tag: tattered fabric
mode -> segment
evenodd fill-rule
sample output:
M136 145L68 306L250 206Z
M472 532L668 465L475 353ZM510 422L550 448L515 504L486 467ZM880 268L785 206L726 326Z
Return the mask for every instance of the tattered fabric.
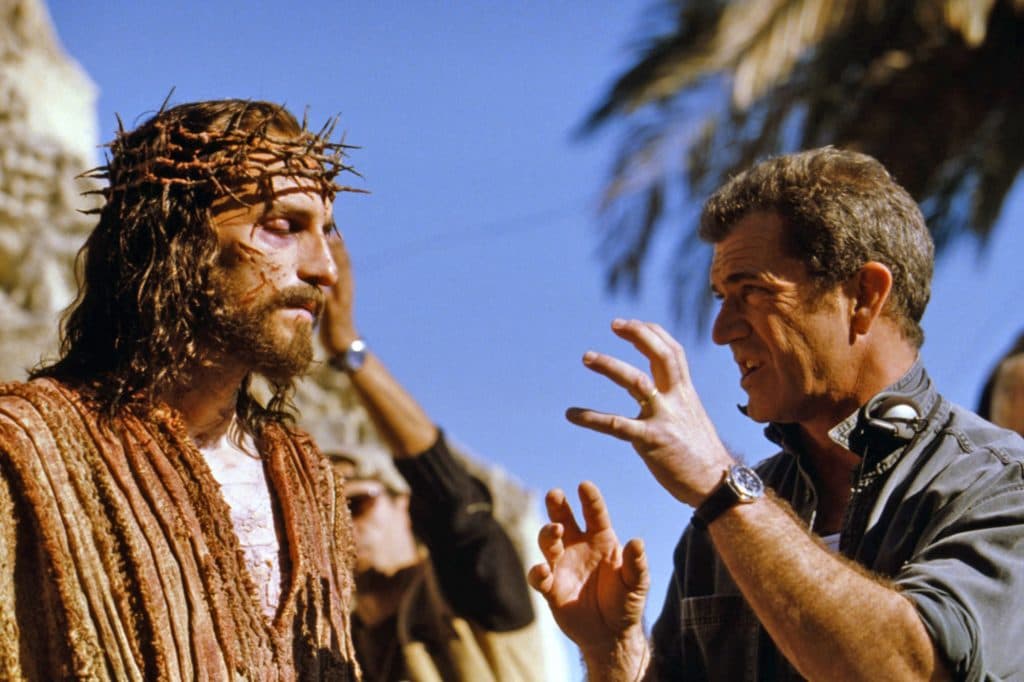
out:
M351 593L351 523L339 488L309 437L277 425L266 426L256 441L266 468L282 550L282 598L274 619L265 618L220 490L177 413L167 408L132 412L104 422L84 396L53 380L0 385L0 679L171 680L358 680L348 621Z

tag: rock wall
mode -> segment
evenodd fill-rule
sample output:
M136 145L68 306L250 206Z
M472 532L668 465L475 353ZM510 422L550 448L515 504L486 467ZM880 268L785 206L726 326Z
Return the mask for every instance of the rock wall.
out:
M92 222L79 211L95 205L81 193L94 188L89 181L75 177L92 165L97 143L95 107L96 89L82 69L62 52L44 6L36 0L0 0L0 167L0 321L0 380L23 379L26 371L55 350L59 313L73 298L76 288L73 273L73 259Z

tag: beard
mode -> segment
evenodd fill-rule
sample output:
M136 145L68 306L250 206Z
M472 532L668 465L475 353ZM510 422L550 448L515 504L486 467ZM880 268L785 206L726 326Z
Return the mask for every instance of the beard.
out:
M313 323L302 318L284 323L275 319L275 313L283 309L315 305L315 320L323 307L324 295L320 289L311 285L296 285L279 290L262 297L256 297L223 278L215 276L211 280L212 298L211 315L204 335L209 339L220 357L247 365L250 371L257 373L276 383L287 383L306 372L313 359Z

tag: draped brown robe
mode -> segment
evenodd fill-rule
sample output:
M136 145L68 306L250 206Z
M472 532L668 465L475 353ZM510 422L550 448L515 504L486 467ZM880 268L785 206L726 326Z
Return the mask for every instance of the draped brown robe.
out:
M282 596L274 619L265 618L219 487L176 412L167 407L103 422L84 396L50 379L0 385L0 679L228 680L358 680L349 628L352 544L350 519L338 485L308 435L272 423L255 440L265 463L281 548Z

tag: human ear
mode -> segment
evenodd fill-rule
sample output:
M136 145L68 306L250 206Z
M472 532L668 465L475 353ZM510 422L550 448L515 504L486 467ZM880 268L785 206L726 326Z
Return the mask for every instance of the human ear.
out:
M862 335L867 333L881 313L892 289L892 273L886 265L875 261L869 261L863 265L853 278L855 299L853 303L851 321L851 334Z

